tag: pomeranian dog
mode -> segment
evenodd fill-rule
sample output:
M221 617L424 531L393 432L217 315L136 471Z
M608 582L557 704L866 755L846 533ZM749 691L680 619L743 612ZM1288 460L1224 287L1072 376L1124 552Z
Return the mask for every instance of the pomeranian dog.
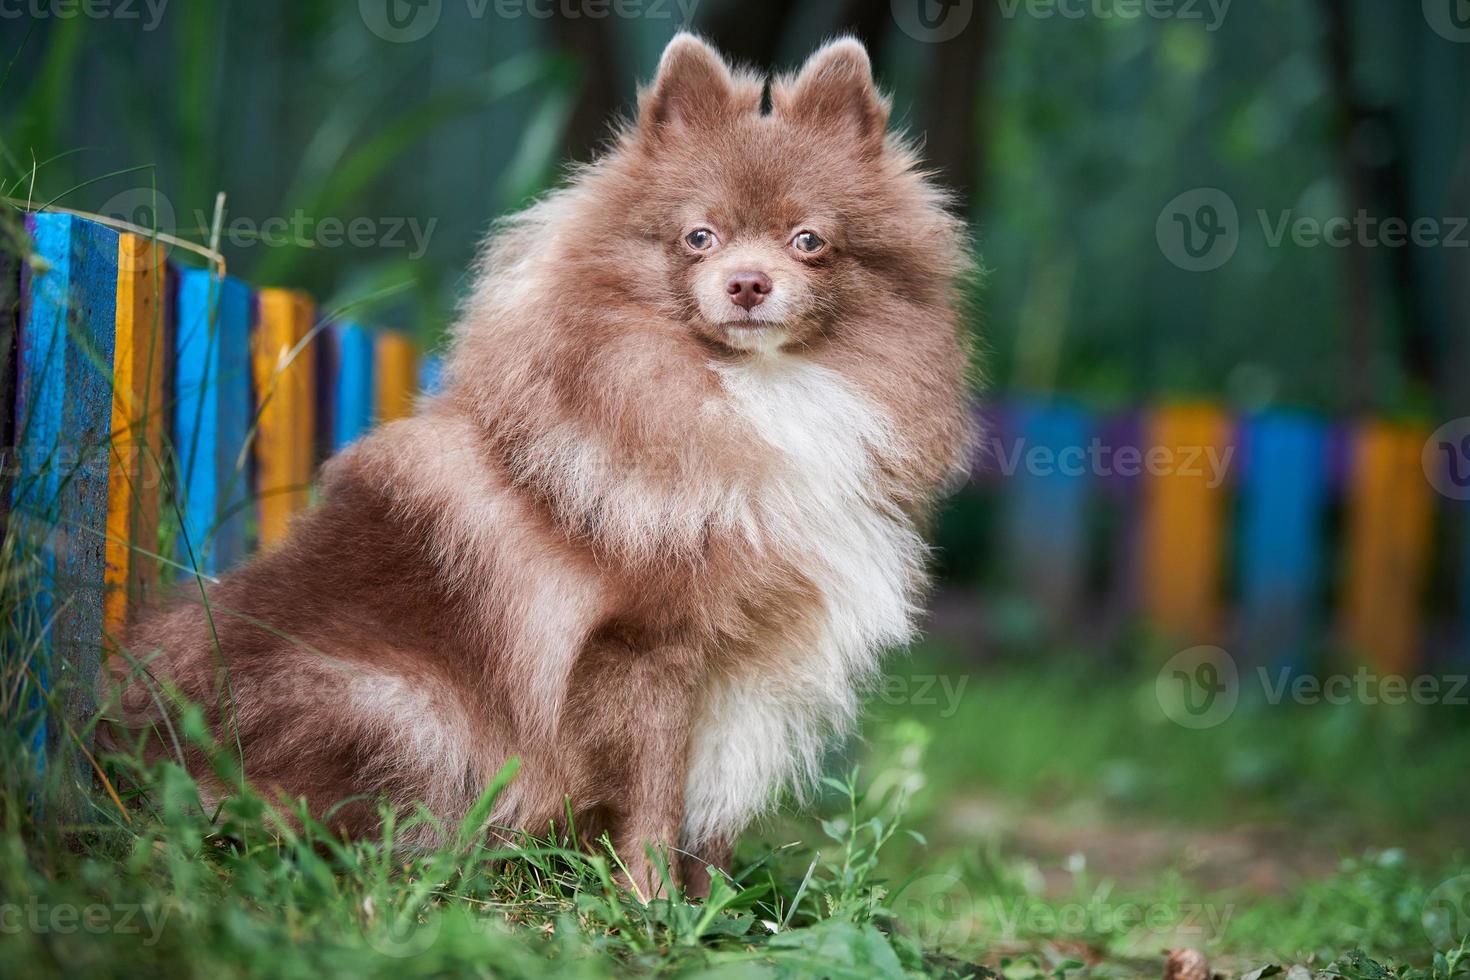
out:
M177 746L152 712L167 690L201 705L222 746L239 749L247 779L270 797L298 800L344 835L378 833L384 801L405 812L421 803L444 822L458 821L510 757L520 770L495 803L487 827L543 833L572 819L579 839L611 838L642 897L658 891L660 851L691 893L708 888L708 867L727 867L737 834L785 793L812 783L829 740L847 731L884 652L910 639L926 572L925 518L947 482L965 471L969 436L961 290L969 262L962 227L906 142L887 131L890 102L876 89L865 48L849 38L822 47L796 75L765 80L729 66L699 38L681 33L670 42L632 123L619 131L604 156L492 234L456 329L443 393L357 443L324 466L321 504L296 518L285 541L198 596L142 615L106 671L118 694L114 727L157 752L178 752L215 799L231 792L200 754ZM422 823L408 844L435 843Z

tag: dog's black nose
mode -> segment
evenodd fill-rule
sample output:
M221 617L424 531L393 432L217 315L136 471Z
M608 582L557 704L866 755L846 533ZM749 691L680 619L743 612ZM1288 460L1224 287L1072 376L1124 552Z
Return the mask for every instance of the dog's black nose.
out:
M727 283L727 292L731 298L732 302L748 311L761 304L772 290L773 286L770 277L761 272L741 272L732 276Z

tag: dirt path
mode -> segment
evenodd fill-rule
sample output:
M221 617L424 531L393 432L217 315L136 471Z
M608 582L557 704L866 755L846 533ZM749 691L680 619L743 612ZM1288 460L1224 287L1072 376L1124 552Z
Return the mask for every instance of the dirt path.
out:
M1085 868L1090 880L1111 879L1125 885L1154 883L1162 872L1175 871L1200 892L1239 891L1263 895L1284 893L1300 880L1332 873L1339 865L1341 851L1335 842L1295 827L1260 825L1211 830L1134 820L1122 821L1093 808L1046 812L976 795L950 803L939 824L952 839L1000 839L1006 850L1035 860L1045 880L1045 891L1050 897L1073 893L1077 876L1071 868Z

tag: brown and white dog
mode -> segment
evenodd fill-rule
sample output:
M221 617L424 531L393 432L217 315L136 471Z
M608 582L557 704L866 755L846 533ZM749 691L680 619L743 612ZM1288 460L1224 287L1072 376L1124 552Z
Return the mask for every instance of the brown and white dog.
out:
M344 834L376 833L380 799L457 820L510 756L522 767L492 812L492 825L543 832L571 812L583 837L609 832L645 896L656 886L648 845L668 848L691 891L706 886L705 864L726 865L735 836L780 795L811 783L829 739L847 730L884 651L909 640L926 571L921 525L945 482L964 468L968 441L961 284L969 265L962 229L904 141L887 133L888 109L860 43L842 39L819 50L796 76L775 78L763 113L764 79L728 67L711 47L685 33L671 41L630 125L602 158L493 234L457 327L444 393L345 451L324 468L321 504L294 520L288 539L196 598L142 616L126 645L151 674L204 706L224 745L241 745L247 777L266 793L303 797L329 819ZM118 726L145 728L153 683L115 656L109 672L122 694ZM209 790L224 793L200 758L186 758Z

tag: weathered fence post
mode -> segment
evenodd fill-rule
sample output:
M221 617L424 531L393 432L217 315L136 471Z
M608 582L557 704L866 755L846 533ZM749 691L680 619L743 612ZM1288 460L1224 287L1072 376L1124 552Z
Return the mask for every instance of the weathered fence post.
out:
M285 537L290 517L308 505L315 460L315 345L309 337L313 322L313 302L303 293L280 289L266 289L259 294L259 321L252 336L251 351L255 392L257 431L254 447L256 462L260 547L269 548Z
M17 347L16 424L19 469L15 480L10 528L19 562L30 571L35 590L21 601L16 632L24 647L10 653L21 658L37 692L44 690L61 708L56 714L40 713L38 735L51 753L67 760L59 770L74 777L77 792L91 784L84 753L90 736L86 726L96 710L95 686L102 648L114 337L118 272L119 236L108 228L65 214L34 214L27 219L36 250L24 278L24 300Z
M144 600L157 581L159 568L157 558L165 426L166 366L170 353L167 333L168 271L163 248L135 234L121 234L118 241L118 270L113 369L112 438L107 516L105 626L108 637L115 639L123 628L129 610Z
M229 568L246 556L250 465L246 450L251 407L250 328L253 317L253 297L244 283L200 269L180 272L177 300L175 370L174 443L179 465L182 518L177 550L180 562L209 576Z
M1242 610L1242 647L1256 663L1304 670L1313 651L1312 635L1321 618L1316 608L1321 592L1328 480L1328 429L1322 421L1304 414L1276 412L1253 417L1244 425L1239 548L1239 576Z

